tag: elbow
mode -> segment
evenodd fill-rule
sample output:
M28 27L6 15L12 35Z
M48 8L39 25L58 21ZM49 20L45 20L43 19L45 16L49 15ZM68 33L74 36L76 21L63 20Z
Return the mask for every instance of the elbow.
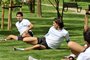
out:
M31 24L30 27L31 30L33 28L33 24Z
M34 27L33 23L32 25L32 29Z

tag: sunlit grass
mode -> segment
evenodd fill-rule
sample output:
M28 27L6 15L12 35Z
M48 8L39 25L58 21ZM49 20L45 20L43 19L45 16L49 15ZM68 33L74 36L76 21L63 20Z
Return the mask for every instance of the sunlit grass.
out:
M55 49L43 50L39 50L23 51L15 51L14 52L13 47L19 47L23 48L27 47L32 46L32 45L24 43L25 42L19 41L12 41L0 42L0 60L28 60L28 56L31 56L37 59L42 60L60 60L65 56L70 54L70 51L68 47L67 48L67 43L64 41L66 40L64 40L61 45L60 49L57 49L53 50ZM24 18L26 18L30 20L34 25L33 32L34 32L34 36L42 37L43 36L48 32L50 26L52 26L52 22L55 17L57 16L56 13L55 9L53 7L43 6L42 17L38 17L37 15L37 11L35 11L36 13L31 14L30 12L29 14L28 6L23 6L23 11L22 11L24 14ZM70 36L70 40L80 43L82 45L84 44L83 39L83 28L84 22L83 24L84 16L85 15L80 14L76 14L69 11L68 12L64 12L64 17L63 19L65 27L64 28L69 31ZM7 31L7 20L8 12L6 9L5 16L5 23L4 30L1 30L0 28L0 38L3 39L8 35L11 34L19 35L19 34L15 26L15 22L17 21L15 17L16 17L16 14L17 10L15 11L14 9L12 16L12 27L11 31ZM0 9L0 19L1 17L1 7ZM1 19L0 22L1 24ZM45 1L47 0L43 0ZM82 5L83 7L83 4Z

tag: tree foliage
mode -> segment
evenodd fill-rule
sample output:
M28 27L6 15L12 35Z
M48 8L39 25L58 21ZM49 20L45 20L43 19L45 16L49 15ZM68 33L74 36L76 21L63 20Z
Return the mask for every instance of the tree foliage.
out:
M1 0L1 4L7 5L10 4L10 0ZM11 0L13 1L13 5L14 4L20 5L22 1L23 0Z

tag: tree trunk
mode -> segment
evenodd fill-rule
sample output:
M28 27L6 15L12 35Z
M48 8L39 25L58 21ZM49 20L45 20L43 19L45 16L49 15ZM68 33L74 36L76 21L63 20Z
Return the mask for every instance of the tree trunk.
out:
M61 16L59 12L59 2L60 1L56 0L56 6L57 14L57 18L61 18Z
M4 27L4 7L3 9L4 5L2 5L2 15L1 24L1 28L3 31Z
M41 5L41 0L37 0L37 13L38 17L42 17Z
M10 30L11 29L11 25L13 24L11 24L12 16L12 7L11 9L12 5L12 0L10 0L9 8L8 15L8 25L7 29Z
M35 0L27 0L27 3L29 7L30 12L33 13L35 12Z

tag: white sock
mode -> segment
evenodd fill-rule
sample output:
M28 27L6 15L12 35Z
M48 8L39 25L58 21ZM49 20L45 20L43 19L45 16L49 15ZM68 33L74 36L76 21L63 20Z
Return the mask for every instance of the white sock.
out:
M24 50L24 48L23 48L19 48L17 49Z
M26 49L22 48L13 48L16 50L22 50L22 51Z
M36 59L31 56L29 56L28 60L39 60L37 59Z
M71 54L69 55L75 58L77 56L75 54Z

